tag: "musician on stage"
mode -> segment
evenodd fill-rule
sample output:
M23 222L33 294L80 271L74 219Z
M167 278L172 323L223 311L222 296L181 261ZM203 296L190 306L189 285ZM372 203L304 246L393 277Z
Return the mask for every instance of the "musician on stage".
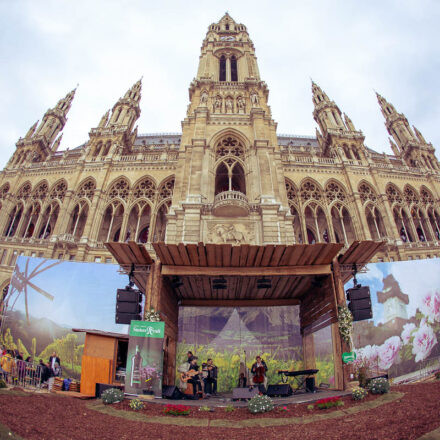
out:
M210 394L216 395L217 393L217 371L218 371L217 367L213 364L213 361L210 357L207 361L205 372L207 373L203 380L204 381L204 385L205 393Z
M253 376L252 380L253 384L263 384L266 386L267 379L266 378L266 373L268 369L266 364L264 360L262 360L260 356L256 356L256 362L252 365L251 372Z
M187 382L192 384L193 386L193 394L195 397L197 393L202 394L203 394L202 385L201 381L200 374L196 374L191 377L190 377ZM197 364L198 357L194 356L193 357L189 364L189 369L187 373L191 372L192 371L199 371L199 367Z

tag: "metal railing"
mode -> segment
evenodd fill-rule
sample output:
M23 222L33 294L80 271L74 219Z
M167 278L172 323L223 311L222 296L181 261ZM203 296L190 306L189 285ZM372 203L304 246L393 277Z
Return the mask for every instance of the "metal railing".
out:
M9 386L19 386L25 388L40 388L42 383L43 371L43 366L6 356L0 356L2 367L0 370L0 376ZM49 368L45 366L44 368Z

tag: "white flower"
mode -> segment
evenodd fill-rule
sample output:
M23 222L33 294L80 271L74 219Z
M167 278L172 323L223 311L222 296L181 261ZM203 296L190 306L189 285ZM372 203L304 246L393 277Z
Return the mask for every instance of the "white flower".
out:
M379 368L384 370L388 370L391 366L396 358L402 345L402 341L401 341L399 336L392 336L385 341L378 349L378 358Z
M408 323L403 326L403 330L402 331L401 336L403 343L404 344L408 344L410 340L411 336L411 333L416 329L416 325L413 323Z
M415 331L414 336L412 352L415 356L415 361L418 362L425 360L430 354L433 348L437 343L437 339L432 327L424 322L422 322L419 328Z
M429 322L433 322L435 321L440 322L440 291L433 292L428 292L424 297L419 307L420 311L424 314Z

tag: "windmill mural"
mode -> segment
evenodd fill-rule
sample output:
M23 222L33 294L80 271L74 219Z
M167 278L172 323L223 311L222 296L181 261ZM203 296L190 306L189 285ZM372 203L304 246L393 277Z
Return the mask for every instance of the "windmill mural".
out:
M35 277L53 267L62 263L63 261L43 260L29 273L29 259L26 259L25 269L22 272L17 264L14 273L11 279L9 295L8 296L8 303L16 292L17 294L11 308L12 310L16 302L22 293L24 298L26 317L29 326L29 317L28 296L32 291L32 290L40 294L52 302L54 300L54 296L39 287L32 281Z

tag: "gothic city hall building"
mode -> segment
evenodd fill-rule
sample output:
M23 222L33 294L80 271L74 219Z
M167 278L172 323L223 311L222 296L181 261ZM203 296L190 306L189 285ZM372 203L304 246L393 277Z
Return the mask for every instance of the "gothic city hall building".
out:
M210 25L202 45L197 73L189 88L190 102L183 120L181 134L138 134L135 124L141 113L141 81L135 83L91 129L84 145L58 152L64 126L75 95L75 90L68 93L18 140L15 151L0 176L0 288L7 286L18 255L70 260L107 263L116 262L103 243L133 241L143 243L154 256L153 242L179 243L278 244L340 242L346 248L355 240L386 241L386 245L374 261L388 261L440 257L440 166L431 143L384 97L376 95L394 155L381 154L364 145L364 135L318 84L312 82L313 117L317 124L316 136L279 135L269 104L269 87L260 76L255 50L246 27L225 14L218 23Z

